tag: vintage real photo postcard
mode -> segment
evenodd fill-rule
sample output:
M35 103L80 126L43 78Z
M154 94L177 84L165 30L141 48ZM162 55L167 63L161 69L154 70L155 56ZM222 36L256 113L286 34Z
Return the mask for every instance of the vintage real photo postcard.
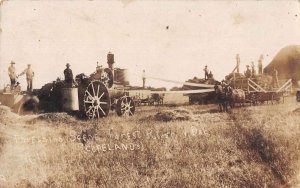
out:
M92 187L263 187L277 188L282 187L300 188L300 1L294 0L278 1L258 0L238 1L228 0L220 1L119 0L114 1L94 0L0 0L0 187L54 187Z

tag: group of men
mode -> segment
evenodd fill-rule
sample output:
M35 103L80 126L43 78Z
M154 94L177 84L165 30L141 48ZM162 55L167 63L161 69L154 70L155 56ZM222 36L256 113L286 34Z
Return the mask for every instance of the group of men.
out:
M253 60L251 63L251 70L249 65L246 65L246 70L244 73L245 77L249 78L253 77L257 74L256 71L255 66ZM271 73L272 79L272 87L275 88L279 87L278 74L278 72L276 68L274 67ZM259 58L257 68L258 66L258 73L259 75L263 74L263 66L262 62L263 60L263 56L262 54ZM207 64L203 70L205 74L205 80L214 78L213 77L213 73L212 75L211 71L208 71ZM240 58L238 53L236 57L237 63L237 65L235 69L239 74L239 72ZM224 84L223 82L222 85Z
M13 88L17 85L20 84L16 81L18 77L23 75L26 74L27 86L27 91L31 92L32 90L32 86L34 74L34 71L32 69L30 64L28 64L26 69L18 75L16 73L15 62L13 61L12 60L8 69L8 73L10 80L11 84L11 88Z
M10 65L8 68L8 73L10 80L11 85L11 89L13 89L20 84L17 81L18 77L19 77L25 74L26 76L27 86L27 90L28 92L32 92L33 86L34 71L32 70L31 65L32 64L28 64L26 69L18 75L16 73L15 62L13 61L11 61ZM70 65L68 62L66 65L66 69L64 70L65 82L67 84L72 84L74 80L73 79L73 74L71 68L70 70Z
M272 86L273 88L277 88L279 87L278 72L276 68L274 67L271 73L272 79ZM252 77L256 75L256 71L254 66L254 62L252 62L251 70L250 71L250 67L249 65L245 66L247 67L247 69L244 74L248 78ZM260 60L258 65L259 73L260 74L264 73L262 71L262 64Z
M251 63L251 69L250 71L250 66L248 65L246 65L246 69L247 68L244 74L246 74L244 75L248 78L252 77L256 75L256 71L255 66L253 60ZM263 61L259 60L258 65L258 74L263 74L263 71L262 62Z

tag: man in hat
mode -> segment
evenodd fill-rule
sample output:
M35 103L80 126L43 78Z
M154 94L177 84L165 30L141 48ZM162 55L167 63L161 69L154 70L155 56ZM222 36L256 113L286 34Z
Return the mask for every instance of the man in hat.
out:
M251 71L249 67L251 66L247 65L246 64L247 69L244 74L245 74L246 77L249 78L251 77Z
M31 64L28 64L26 69L20 74L19 73L18 77L23 75L26 74L27 86L27 91L31 92L33 87L32 86L34 74L34 72L31 67Z
M203 70L205 73L205 80L207 80L209 75L208 72L207 64Z
M13 61L12 60L8 69L9 79L10 77L11 87L13 87L15 85L16 81L16 70L14 66L15 62Z
M73 82L73 74L71 68L70 70L70 65L68 62L66 65L66 69L64 70L65 82L67 85L71 87Z

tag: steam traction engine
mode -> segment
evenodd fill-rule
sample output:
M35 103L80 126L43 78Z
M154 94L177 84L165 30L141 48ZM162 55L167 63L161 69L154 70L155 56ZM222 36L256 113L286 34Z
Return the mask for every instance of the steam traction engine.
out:
M80 115L91 119L96 119L108 116L110 110L115 110L118 116L126 115L127 116L132 116L135 111L135 105L133 99L126 95L126 90L129 85L127 73L127 69L114 68L114 54L108 53L107 57L108 69L97 65L95 72L88 76L84 74L80 74L75 77L76 85L69 86L62 81L58 80L50 84L45 85L40 91L38 95L40 100L40 109L47 111L56 111L79 112Z

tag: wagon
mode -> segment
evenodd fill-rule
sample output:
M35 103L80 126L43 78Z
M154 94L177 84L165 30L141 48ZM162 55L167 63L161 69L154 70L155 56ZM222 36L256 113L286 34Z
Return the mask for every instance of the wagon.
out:
M241 89L245 91L246 97L246 101L252 104L262 104L266 102L271 102L272 104L282 102L284 102L284 97L286 92L290 92L292 85L291 79L290 79L286 81L280 81L283 83L281 87L277 88L273 88L271 87L272 83L272 78L269 77L271 76L263 75L258 75L258 76L251 78L247 78L243 77L235 78L231 81L231 86L236 89Z

